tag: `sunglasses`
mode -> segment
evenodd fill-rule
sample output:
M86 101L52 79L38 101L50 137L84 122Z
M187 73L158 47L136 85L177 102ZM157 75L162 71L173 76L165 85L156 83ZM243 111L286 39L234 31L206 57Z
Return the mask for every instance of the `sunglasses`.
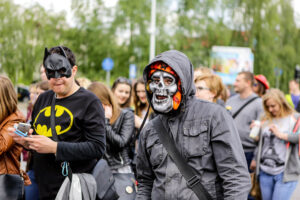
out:
M131 80L128 79L124 77L120 77L116 79L115 83L125 83L131 85L132 84Z

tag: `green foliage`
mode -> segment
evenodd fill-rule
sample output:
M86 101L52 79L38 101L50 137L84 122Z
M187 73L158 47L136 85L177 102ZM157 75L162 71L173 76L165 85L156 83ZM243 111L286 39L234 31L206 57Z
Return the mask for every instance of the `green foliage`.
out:
M13 82L20 82L28 84L38 77L39 68L42 62L43 56L43 50L45 46L52 46L63 41L62 35L64 31L63 29L66 25L64 17L60 15L53 16L49 14L40 6L36 5L29 9L21 9L20 7L13 4L8 0L0 0L0 41L1 46L0 51L0 60L1 66L0 71L5 72L11 78Z
M72 10L74 14L75 27L70 27L66 22L64 13L55 14L46 11L41 7L37 5L27 9L14 5L10 0L0 0L0 73L5 72L15 82L22 82L26 84L39 78L38 70L43 58L44 47L63 45L70 47L75 53L80 76L84 76L93 80L105 80L105 71L102 70L101 63L104 58L111 57L114 61L114 67L111 73L112 80L119 76L128 76L129 65L133 63L138 66L138 75L140 76L149 59L151 0L118 0L115 6L110 7L106 5L107 1L99 0L72 0ZM270 83L274 88L276 80L274 68L280 68L284 71L280 79L280 88L287 92L288 81L293 78L294 69L295 65L300 63L300 39L300 33L295 24L290 0L238 0L203 0L199 1L193 0L157 0L156 37L156 54L171 49L182 51L188 55L195 67L200 65L209 66L211 47L215 45L248 47L253 50L255 63L254 74L264 74L268 79Z

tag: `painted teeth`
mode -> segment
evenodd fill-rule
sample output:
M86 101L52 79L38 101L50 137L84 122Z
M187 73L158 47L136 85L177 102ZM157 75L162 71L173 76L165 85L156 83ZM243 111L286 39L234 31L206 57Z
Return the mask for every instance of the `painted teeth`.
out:
M167 101L169 99L165 98L167 99L158 100L160 99L156 99L154 100L158 103L162 103Z
M155 97L155 102L160 103L167 102L169 98L168 97L168 96L156 94ZM162 96L167 98L162 99L158 99L157 96Z

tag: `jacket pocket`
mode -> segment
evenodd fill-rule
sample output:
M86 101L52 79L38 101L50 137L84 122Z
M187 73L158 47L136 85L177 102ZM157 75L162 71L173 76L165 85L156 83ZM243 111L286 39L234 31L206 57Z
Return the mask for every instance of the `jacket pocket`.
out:
M201 124L197 126L185 127L183 132L184 134L184 145L186 157L194 157L201 156L207 153L208 147L208 127L206 123L201 123Z
M146 146L147 152L150 158L151 165L155 167L155 166L159 165L162 161L163 157L163 146L159 141L158 137L152 137L154 136L150 137L149 136Z

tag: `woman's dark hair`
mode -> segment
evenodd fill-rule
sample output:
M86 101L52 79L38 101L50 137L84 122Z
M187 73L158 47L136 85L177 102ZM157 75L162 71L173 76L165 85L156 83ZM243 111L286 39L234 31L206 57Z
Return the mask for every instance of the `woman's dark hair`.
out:
M114 82L111 89L114 94L116 87L120 84L125 84L129 86L130 86L130 93L129 97L126 102L122 105L120 105L121 108L125 108L130 107L131 102L132 90L132 82L128 79L124 77L118 77Z
M143 79L144 78L139 78L136 82L133 87L133 92L134 92L133 94L135 110L135 114L139 116L140 117L142 117L142 111L149 106L148 101L146 103L142 103L139 98L137 94L137 88L138 84L141 84L145 85L145 83Z
M265 87L261 82L257 81L256 80L256 84L255 82L254 85L257 84L258 90L257 94L261 97L262 96L266 93L266 88Z

